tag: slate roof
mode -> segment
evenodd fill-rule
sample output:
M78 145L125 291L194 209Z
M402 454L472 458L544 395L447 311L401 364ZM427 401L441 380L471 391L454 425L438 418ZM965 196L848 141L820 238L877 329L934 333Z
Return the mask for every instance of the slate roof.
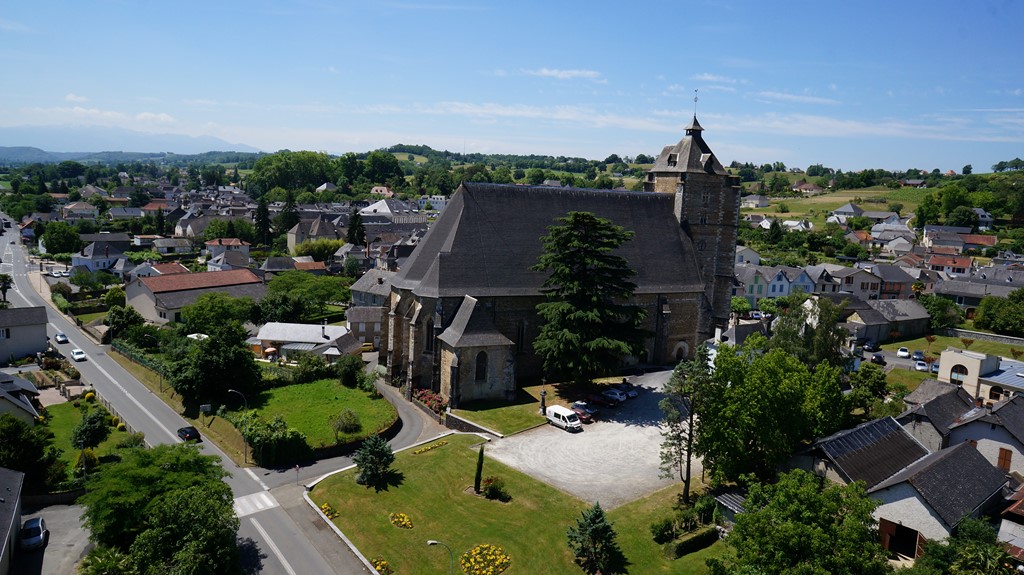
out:
M954 384L933 379L924 379L917 388L904 397L904 403L917 405L925 403L935 398L948 393L960 387Z
M960 387L950 384L942 384L949 387L932 387L942 392L938 395L911 407L896 419L902 422L911 416L916 415L927 418L938 432L943 436L947 435L956 420L972 409L973 403L971 396Z
M890 322L899 321L907 321L925 319L929 319L930 315L925 308L921 304L914 300L867 300L867 305L879 312Z
M87 258L103 258L118 257L123 254L122 250L115 243L96 241L85 247L81 252L81 256Z
M7 557L5 546L12 545L16 538L15 534L22 526L15 522L21 518L14 515L20 512L22 503L21 498L25 475L24 473L0 466L0 486L4 486L4 494L0 498L0 551L4 551L0 555Z
M47 323L46 308L42 306L35 307L15 308L0 309L0 327L14 327L30 325L41 325Z
M997 403L990 408L984 407L974 408L964 412L958 420L952 423L949 427L959 427L977 421L987 423L993 426L999 426L1003 428L1020 442L1024 444L1024 397L1017 395Z
M863 209L856 205L851 203L848 203L834 210L833 209L833 213L838 213L847 214L851 213L858 216L864 213Z
M345 314L346 320L352 323L366 323L383 322L385 315L385 308L381 306L354 306L347 309Z
M176 274L147 277L139 279L152 293L160 293L211 288L222 288L230 286L245 284L260 283L261 279L247 269L216 272L201 272L185 274Z
M703 130L695 116L686 128L684 137L675 145L665 146L650 171L658 173L672 172L681 173L685 172L694 173L712 173L722 175L728 175L728 173L704 141L701 134ZM675 165L671 164L674 157Z
M384 297L390 294L392 281L398 273L374 268L367 271L355 282L350 286L350 291L354 292L367 293Z
M269 322L261 327L256 337L261 340L279 342L287 342L320 344L336 340L349 331L346 327L330 325Z
M946 280L936 284L934 287L934 293L938 295L963 296L971 296L981 298L988 296L1008 297L1010 293L1020 288L1022 284L1015 284L1009 283L1001 285L999 284L983 283L973 281L962 278Z
M247 255L239 251L226 251L212 258L209 262L215 265L227 265L234 268L247 267L249 263L250 257Z
M886 417L861 424L851 429L841 431L815 442L815 447L823 453L849 481L864 481L868 488L878 484L929 453L928 449L912 436L891 417Z
M463 300L451 323L437 338L453 347L510 346L514 343L496 329L484 309L475 298L465 295Z
M952 447L930 454L867 491L871 493L906 482L912 486L948 526L953 527L1000 490L1006 481L1005 472L991 465L968 441Z
M683 232L673 213L672 194L506 185L468 182L462 184L394 280L393 285L424 297L499 296L536 296L549 272L532 270L542 252L541 238L556 221L571 211L591 212L637 234L617 251L637 273L631 280L638 286L636 293L679 293L703 291L703 283L691 240Z
M889 264L875 264L872 268L873 273L880 277L883 282L890 283L913 283L914 279L900 266Z

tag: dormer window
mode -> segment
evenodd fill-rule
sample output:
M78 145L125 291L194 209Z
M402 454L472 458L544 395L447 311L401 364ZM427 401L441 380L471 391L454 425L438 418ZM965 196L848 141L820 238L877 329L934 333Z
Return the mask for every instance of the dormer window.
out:
M678 159L678 155L676 154L669 154L667 161L668 166L671 167L675 167L677 164Z

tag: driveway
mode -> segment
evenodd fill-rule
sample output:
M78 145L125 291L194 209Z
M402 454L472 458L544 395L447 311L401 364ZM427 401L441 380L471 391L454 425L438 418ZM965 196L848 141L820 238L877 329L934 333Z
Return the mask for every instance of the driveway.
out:
M48 545L44 548L30 551L17 553L11 565L11 574L36 575L73 575L75 571L74 566L85 554L89 545L88 533L82 526L81 514L84 510L80 505L53 505L38 510L24 509L22 520L40 516L44 518L50 533Z
M599 502L606 509L614 508L677 482L679 477L661 479L659 475L661 434L660 421L662 416L658 404L663 395L660 391L672 372L663 371L630 378L633 383L643 387L639 395L617 408L601 408L597 421L584 427L582 432L570 433L551 426L544 426L493 441L485 447L487 454L493 458L590 503ZM699 478L702 471L699 460L694 462L691 476Z

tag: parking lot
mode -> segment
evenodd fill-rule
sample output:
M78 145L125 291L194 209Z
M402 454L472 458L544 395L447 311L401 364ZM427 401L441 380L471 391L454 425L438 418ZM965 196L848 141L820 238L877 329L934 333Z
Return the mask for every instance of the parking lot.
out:
M485 448L491 457L588 502L599 502L607 509L616 507L678 481L678 477L663 480L659 476L661 433L660 425L661 413L657 403L663 396L661 390L672 371L663 371L629 378L632 382L642 387L638 396L615 408L600 408L597 422L585 425L583 432L571 433L552 426L544 426L493 441ZM692 475L699 479L702 471L699 461L694 461Z
M28 509L23 510L23 521L30 518L40 516L44 518L50 533L48 544L45 548L28 551L20 551L15 555L11 568L11 574L28 575L71 575L75 572L74 565L86 553L89 546L88 533L82 525L81 516L83 509L80 505L51 505L40 510Z

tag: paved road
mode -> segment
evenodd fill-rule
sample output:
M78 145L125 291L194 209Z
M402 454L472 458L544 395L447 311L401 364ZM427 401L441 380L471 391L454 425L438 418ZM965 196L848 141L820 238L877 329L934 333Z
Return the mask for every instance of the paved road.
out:
M295 477L273 477L265 472L258 474L251 469L241 469L211 443L205 442L199 447L203 453L220 457L222 466L231 474L226 480L235 495L235 508L240 520L239 538L251 540L258 549L249 556L258 556L263 573L288 575L337 573L342 574L363 573L368 572L348 553L350 561L339 563L343 557L333 557L329 563L310 542L270 491L270 486L263 478L268 478L271 484L283 484ZM107 355L107 347L96 344L62 315L46 304L49 323L47 329L50 338L59 330L68 335L71 343L61 346L70 349L76 347L86 351L89 360L76 364L84 379L92 384L117 412L137 430L144 432L148 443L152 444L180 442L175 429L187 424L184 420ZM4 242L0 273L11 273L16 285L7 295L14 307L46 305L30 282L41 282L38 268L29 276L24 247ZM11 237L9 231L2 238Z

